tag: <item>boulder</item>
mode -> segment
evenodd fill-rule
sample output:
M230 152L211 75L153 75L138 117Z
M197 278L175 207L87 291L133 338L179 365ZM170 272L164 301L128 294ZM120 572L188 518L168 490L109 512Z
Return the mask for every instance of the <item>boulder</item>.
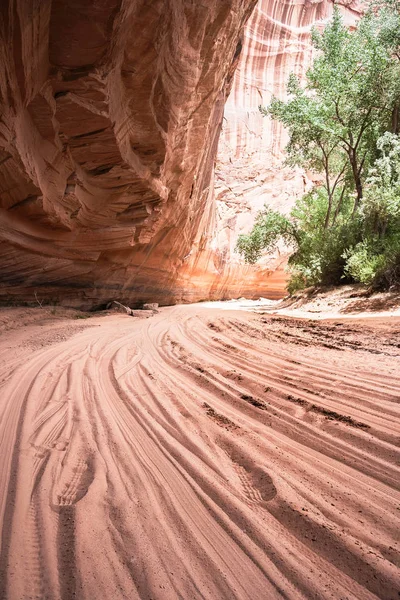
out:
M142 309L143 307L143 310L153 311L157 311L159 304L157 303L144 303Z

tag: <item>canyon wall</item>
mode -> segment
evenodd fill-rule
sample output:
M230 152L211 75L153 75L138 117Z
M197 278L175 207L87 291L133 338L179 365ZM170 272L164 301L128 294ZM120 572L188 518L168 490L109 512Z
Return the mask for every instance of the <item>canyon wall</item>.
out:
M213 212L211 184L223 110L239 54L238 45L244 25L255 4L255 0L111 0L68 1L64 0L9 0L0 4L0 258L1 294L4 300L34 299L86 306L99 305L113 298L129 301L156 299L164 304L183 298L178 272L188 253L205 217Z
M218 152L215 179L216 202L218 219L215 245L219 248L231 270L241 261L234 250L238 234L250 232L256 214L266 204L287 214L297 199L313 186L314 175L299 169L288 168L284 164L284 151L288 138L281 124L261 115L259 105L267 106L273 96L285 100L288 77L293 72L303 79L312 59L312 48L310 42L310 34L313 26L322 28L332 15L334 3L330 0L259 0L245 28L242 53L235 75L232 90L225 107L223 123ZM287 258L286 250L282 247L280 252L262 259L258 271L268 285L267 295L271 297L282 289L286 278L284 270ZM336 1L348 26L354 26L362 12L362 3L358 0L340 0Z
M285 77L292 70L304 69L309 59L309 34L311 22L325 19L332 7L330 2L260 0L256 8L254 0L135 0L7 0L0 5L0 293L1 302L28 301L53 302L90 308L104 305L113 298L132 303L150 300L166 303L243 295L281 295L285 276L271 264L251 268L240 264L232 251L238 232L249 226L264 198L272 195L276 205L286 205L305 184L303 175L278 172L284 136L259 116L256 107L273 93L283 93ZM215 179L214 170L222 122L223 126Z

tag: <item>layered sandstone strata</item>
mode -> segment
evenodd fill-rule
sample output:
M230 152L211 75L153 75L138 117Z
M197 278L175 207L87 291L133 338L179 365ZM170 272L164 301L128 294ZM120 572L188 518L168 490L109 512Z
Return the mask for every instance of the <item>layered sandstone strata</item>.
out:
M281 99L286 99L286 85L291 72L303 78L311 62L312 52L310 37L312 26L322 28L331 17L334 3L330 0L259 0L246 26L241 57L234 79L232 90L225 107L223 124L219 147L215 183L218 219L216 244L232 269L240 260L233 250L238 236L250 230L257 212L266 204L287 214L297 199L313 185L314 176L299 169L290 169L284 165L284 149L288 140L287 134L280 124L262 116L259 110L260 105L267 106L273 95ZM286 262L286 254L281 252L264 258L262 264L273 271L269 281L270 294L284 282L285 278L282 268ZM362 12L362 3L358 0L343 0L336 3L340 8L346 23L350 26L354 25Z
M166 303L182 296L177 274L200 228L204 214L211 211L210 188L223 109L238 56L242 29L256 0L205 0L201 3L184 0L110 0L79 2L60 0L9 0L1 5L0 82L0 213L1 290L3 297L34 297L86 305L117 297L129 300L156 298Z
M238 231L249 225L267 190L272 190L276 204L284 205L295 188L303 189L302 179L278 177L274 162L265 159L270 147L281 150L284 137L260 119L256 106L272 92L282 92L286 75L294 67L303 68L309 57L310 24L329 15L330 2L260 0L243 34L243 28L257 0L112 0L71 2L63 0L7 0L0 6L0 295L4 302L16 299L60 302L83 307L103 304L114 298L129 302L153 300L163 303L230 296L281 293L284 280L282 272L269 277L269 265L252 269L238 264L232 252ZM240 65L226 110L217 173L217 203L214 188L214 166L224 109L238 61Z

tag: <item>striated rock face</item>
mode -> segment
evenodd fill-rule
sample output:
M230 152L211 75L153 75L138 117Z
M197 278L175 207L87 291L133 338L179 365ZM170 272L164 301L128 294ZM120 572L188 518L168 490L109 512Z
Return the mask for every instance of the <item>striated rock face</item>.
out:
M211 182L224 106L239 54L242 29L255 4L255 0L84 0L79 1L57 0L5 0L0 9L0 259L2 299L38 297L83 306L110 300L114 297L131 301L153 299L165 302L182 299L184 293L178 272L184 258L190 253L194 239L213 211Z
M248 229L255 212L267 197L283 207L306 185L304 177L282 171L277 175L284 135L258 116L257 105L268 100L271 93L282 93L289 70L303 70L309 59L309 33L312 22L325 19L332 9L330 1L260 0L243 34L243 27L255 7L256 0L69 0L5 0L0 7L0 297L2 301L39 299L84 307L101 305L114 298L130 303L153 300L163 303L243 295L281 294L285 276L279 270L268 278L270 266L253 268L239 266L232 252L239 230ZM224 128L219 150L215 191L214 168L224 108L238 63L232 94L225 108ZM347 2L350 15L357 3Z
M332 15L334 3L330 0L259 0L246 26L241 57L234 79L232 90L225 107L222 131L219 146L215 185L218 215L217 233L217 245L232 270L238 259L233 250L239 233L247 233L251 228L256 214L265 204L288 213L298 197L304 194L312 185L312 175L297 169L290 169L283 166L284 156L283 150L289 140L280 124L262 116L258 107L269 103L273 95L285 100L287 80L291 71L303 78L311 62L312 52L310 41L311 28L315 25L322 27ZM267 279L268 295L279 291L285 280L285 275L281 268L285 265L285 253L264 259L264 267L272 269L272 276ZM355 24L362 11L362 3L358 0L343 0L338 2L347 24Z

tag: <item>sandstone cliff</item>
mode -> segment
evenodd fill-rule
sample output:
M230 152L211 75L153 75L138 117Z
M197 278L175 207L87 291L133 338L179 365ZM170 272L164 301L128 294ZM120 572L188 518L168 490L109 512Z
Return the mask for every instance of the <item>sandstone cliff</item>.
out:
M241 57L234 79L232 90L225 107L223 124L219 147L215 184L218 216L216 244L232 270L238 259L233 250L239 233L246 233L250 230L256 214L265 203L284 212L289 212L297 198L311 187L313 176L298 169L290 169L284 166L284 148L289 140L281 125L261 115L259 105L267 106L273 95L285 100L287 80L291 71L303 78L312 58L312 49L310 43L310 33L313 26L322 27L331 16L334 3L330 0L293 0L287 1L259 0L246 26ZM271 296L280 289L286 279L282 269L286 262L285 252L264 259L263 264L266 269L271 269L273 273L265 280L268 287L267 294ZM358 0L342 0L337 2L348 26L354 25L362 12L362 3ZM259 277L265 277L265 271L259 270Z
M190 249L205 212L210 212L210 185L223 110L238 53L238 45L244 24L254 6L255 0L205 0L201 3L184 0L110 0L79 2L60 0L8 0L0 8L0 111L1 291L4 298L37 296L53 300L88 305L118 297L129 300L156 298L165 303L181 297L176 273Z
M87 307L104 304L114 297L131 303L153 299L162 303L282 290L283 275L268 279L264 268L239 267L230 256L238 232L272 188L276 203L282 203L282 190L292 198L294 187L303 189L296 178L289 184L284 176L277 185L275 164L264 159L271 148L281 150L284 137L261 121L255 107L271 93L282 90L287 73L294 67L301 70L308 61L310 24L329 15L330 2L260 0L243 34L243 28L257 0L110 0L75 2L61 0L6 0L0 7L0 294L2 301L35 299ZM216 204L214 186L214 167L224 108L238 63L232 94L225 109L225 126L220 146ZM263 191L260 196L255 186L261 182Z

